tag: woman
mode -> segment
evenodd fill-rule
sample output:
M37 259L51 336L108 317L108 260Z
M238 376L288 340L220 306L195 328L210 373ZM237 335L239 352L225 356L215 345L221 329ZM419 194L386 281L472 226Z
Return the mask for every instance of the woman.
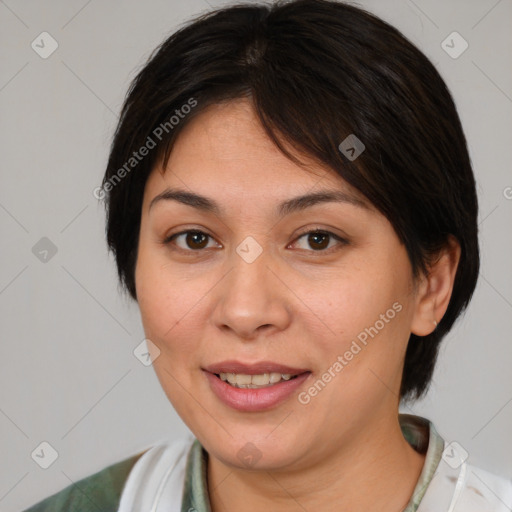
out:
M423 397L431 380L440 342L468 304L475 289L479 266L476 189L463 131L449 91L430 61L395 29L366 11L342 3L320 0L297 0L270 6L247 4L221 9L194 20L161 44L131 85L114 138L103 183L96 193L107 205L107 242L115 255L120 280L140 308L149 354L164 392L195 437L153 447L78 482L28 510L74 510L165 511L294 510L465 511L505 511L512 507L512 482L471 465L460 446L446 444L428 419L398 413L399 401Z

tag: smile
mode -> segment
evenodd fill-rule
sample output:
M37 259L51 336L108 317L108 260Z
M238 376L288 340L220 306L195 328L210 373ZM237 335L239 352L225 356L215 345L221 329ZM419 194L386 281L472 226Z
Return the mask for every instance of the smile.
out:
M217 375L221 380L228 383L234 387L249 389L255 389L272 386L280 382L290 380L297 377L297 375L283 374L275 372L267 373L254 375L230 373L221 373Z
M311 375L311 371L304 368L298 368L267 361L248 364L235 361L225 361L220 363L210 365L202 369L214 396L224 404L233 409L244 412L257 412L275 408L298 392Z

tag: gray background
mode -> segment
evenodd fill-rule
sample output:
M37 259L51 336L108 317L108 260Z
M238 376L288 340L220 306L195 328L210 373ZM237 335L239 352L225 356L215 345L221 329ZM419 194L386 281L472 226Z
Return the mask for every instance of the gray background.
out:
M17 511L87 475L165 439L182 435L187 431L165 397L152 368L144 366L132 353L144 338L137 307L119 294L112 259L105 250L103 209L91 192L100 184L116 119L128 84L154 47L190 16L223 4L215 0L86 1L82 0L40 2L0 0L0 89L1 173L0 204L1 255L0 278L0 444L0 511ZM512 478L512 341L512 272L510 262L512 247L512 176L510 172L512 120L511 0L452 1L371 0L358 3L398 27L436 63L453 94L463 120L478 183L483 267L472 306L444 343L428 398L401 410L429 417L448 442L457 441L469 454L469 463ZM43 440L51 444L60 455L48 469L42 469L30 456ZM58 42L58 50L44 60L30 46L44 30ZM440 45L455 30L470 44L467 50L455 60ZM58 251L44 256L41 237L49 238Z

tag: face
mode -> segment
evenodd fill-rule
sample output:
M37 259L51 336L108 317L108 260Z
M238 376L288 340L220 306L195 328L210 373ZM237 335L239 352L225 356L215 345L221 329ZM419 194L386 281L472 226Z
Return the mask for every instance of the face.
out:
M334 452L351 449L360 441L377 432L385 419L396 417L403 360L413 321L416 300L412 272L407 253L388 220L333 171L303 157L304 168L286 158L267 137L246 99L208 108L187 125L178 138L165 169L155 168L148 179L144 195L136 272L137 296L145 332L156 348L153 366L164 390L175 409L212 457L231 467L246 467L250 460L260 468L287 469L311 465ZM302 196L325 193L311 200L294 200Z

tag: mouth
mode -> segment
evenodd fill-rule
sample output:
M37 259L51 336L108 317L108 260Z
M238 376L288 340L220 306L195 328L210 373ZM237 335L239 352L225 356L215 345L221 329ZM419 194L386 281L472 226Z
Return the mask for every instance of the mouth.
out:
M311 373L309 369L296 368L271 362L262 362L254 364L246 364L235 361L226 361L202 368L213 392L221 401L232 408L242 411L254 412L272 408L290 397L308 378Z
M227 373L223 372L219 374L214 374L223 381L236 388L249 389L258 389L273 386L281 382L291 380L297 378L298 373L294 375L290 374L283 374L275 372L252 375L247 374Z
M268 361L264 361L257 363L247 364L236 361L225 361L207 366L203 369L208 372L213 374L223 381L235 387L252 389L253 388L271 386L283 381L288 381L295 378L299 375L310 371L307 369L293 367Z

